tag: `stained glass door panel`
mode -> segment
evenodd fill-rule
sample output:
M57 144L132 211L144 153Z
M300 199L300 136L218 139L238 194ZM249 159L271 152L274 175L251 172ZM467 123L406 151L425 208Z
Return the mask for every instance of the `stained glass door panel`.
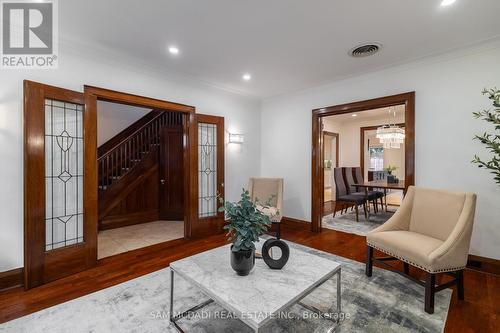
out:
M195 158L196 168L192 171L196 171L197 207L197 213L193 219L192 226L192 235L196 237L219 233L222 229L224 221L224 214L218 211L220 205L219 199L224 197L224 118L215 116L196 114L195 131L193 138L192 154Z
M199 217L201 218L213 216L217 216L217 142L217 124L199 123L198 126L198 161L199 167L198 172L199 208Z
M46 206L45 213L46 239L45 250L47 251L84 242L83 226L84 222L83 209L83 124L83 105L69 103L46 99L45 104L45 174Z

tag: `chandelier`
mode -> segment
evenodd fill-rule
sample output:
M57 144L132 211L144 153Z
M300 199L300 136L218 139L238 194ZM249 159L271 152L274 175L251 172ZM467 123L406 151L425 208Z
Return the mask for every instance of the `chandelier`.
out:
M404 143L405 135L405 129L398 126L394 123L389 122L391 118L390 115L389 120L387 124L377 128L376 134L376 138L379 139L380 143L383 144L384 149L396 148L400 148L400 145ZM396 115L395 108L392 112L395 120ZM391 113L391 110L389 110L389 116Z

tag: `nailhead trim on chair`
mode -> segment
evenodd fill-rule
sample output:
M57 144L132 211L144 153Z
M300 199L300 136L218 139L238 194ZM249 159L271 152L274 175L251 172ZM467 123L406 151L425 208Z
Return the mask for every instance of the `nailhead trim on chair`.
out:
M392 253L392 252L386 250L374 245L367 242L367 245L380 251L381 251L398 259L421 269L427 272L432 273L452 272L461 270L465 268L465 266L461 267L435 270L430 270L407 259Z

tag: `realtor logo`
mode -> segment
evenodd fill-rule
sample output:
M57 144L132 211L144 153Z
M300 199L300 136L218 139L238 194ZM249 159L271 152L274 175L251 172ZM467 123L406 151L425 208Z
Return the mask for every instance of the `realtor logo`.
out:
M30 69L39 68L57 68L57 27L57 4L55 0L40 1L38 0L3 0L1 4L2 11L1 15L2 19L2 39L1 68L26 68Z

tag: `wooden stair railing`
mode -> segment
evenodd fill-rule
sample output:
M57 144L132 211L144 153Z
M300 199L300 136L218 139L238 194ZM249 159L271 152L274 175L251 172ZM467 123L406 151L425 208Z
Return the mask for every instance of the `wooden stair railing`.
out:
M103 154L98 157L98 170L99 174L98 183L98 187L101 192L106 191L139 164L152 151L158 152L157 148L160 144L160 129L165 126L182 125L182 114L177 112L173 112L161 110L155 110L151 113L153 118L144 123L136 130L110 148L106 142L102 147L106 145L109 150L105 152L99 151ZM126 129L118 135L126 134ZM149 114L142 118L151 116ZM140 124L141 120L135 122ZM117 140L113 138L109 141Z

